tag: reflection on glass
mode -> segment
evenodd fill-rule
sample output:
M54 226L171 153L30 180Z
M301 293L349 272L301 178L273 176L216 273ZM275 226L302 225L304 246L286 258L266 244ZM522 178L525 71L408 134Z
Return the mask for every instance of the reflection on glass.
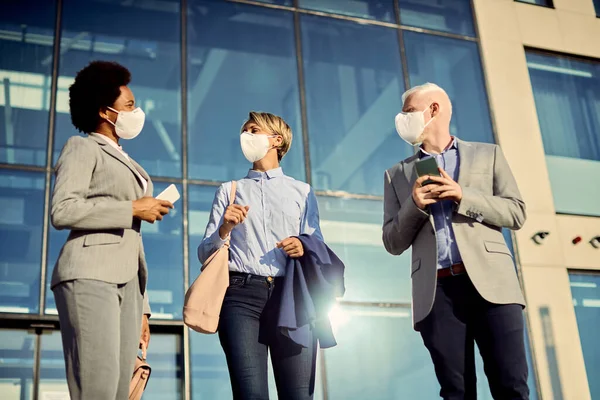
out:
M600 344L598 341L598 329L600 322L600 275L596 275L570 272L570 284L579 332L579 336L583 353L587 374L591 398L595 399L600 397L600 382L597 378L600 374Z
M148 355L148 362L152 368L152 373L143 396L143 400L178 400L183 398L182 390L183 370L183 357L181 336L177 335L159 334L152 334Z
M225 357L217 335L203 335L190 330L191 372L191 380L192 398L195 400L223 400L232 398L232 394L227 366Z
M51 75L56 7L56 0L20 0L3 4L0 14L0 75L0 162L12 164L29 164L41 166L46 165L46 145L47 141Z
M467 41L412 32L405 32L404 38L411 85L417 85L432 81L442 87L449 94L453 107L453 112L450 130L452 134L464 140L493 143L494 141L480 58L476 43Z
M35 341L35 335L22 330L10 330L0 329L0 393L3 400L29 400L33 398L33 380Z
M210 215L212 204L217 187L213 186L204 186L190 185L188 191L189 200L188 223L189 247L189 269L190 285L197 278L200 272L201 265L198 259L197 253L197 249L204 236L205 229Z
M44 194L44 174L38 173L4 170L0 170L0 206L6 212L0 213L0 312L17 313L38 313L39 303L40 270L41 256Z
M442 2L436 2L417 0L399 0L401 25L405 25L441 31L469 36L475 36L475 31L472 10L470 1L460 0L445 0Z
M308 122L313 185L318 190L339 190L356 193L383 194L383 171L413 153L412 149L399 138L394 127L394 117L401 109L401 93L404 87L401 71L397 32L393 29L302 15L301 20L304 68L306 81Z
M244 178L250 166L241 152L239 135L242 124L251 110L271 112L284 118L293 130L294 138L291 149L284 159L282 165L286 174L301 180L305 178L293 20L291 12L225 2L190 0L188 4L188 74L189 178L217 181Z
M157 2L126 2L111 0L92 0L84 2L76 0L64 0L63 5L61 52L56 112L56 138L54 148L54 161L68 138L78 133L70 122L68 99L68 89L77 72L93 60L116 61L129 69L132 74L131 88L136 98L136 103L147 113L143 131L136 139L122 144L125 150L153 176L181 177L181 168L180 33L180 1L168 0Z
M327 385L330 399L438 399L439 387L434 372L433 364L419 334L413 330L410 308L357 307L336 305L330 314L333 324L338 346L325 350Z
M191 387L193 400L227 400L232 398L231 386L225 357L217 335L203 335L190 330L191 368ZM322 378L319 365L321 360L317 359L317 371L315 381L315 387L314 400L323 400ZM275 381L271 364L268 363L269 396L273 399L277 399L277 393Z
M600 63L559 56L540 54L528 50L526 55L544 147L545 154L600 161L600 102Z
M394 9L394 4L393 0L355 0L351 1L329 0L299 0L299 7L309 9L326 12L333 13L362 18L373 19L393 23L395 22Z
M39 385L39 399L69 399L69 393L66 380L65 363L62 348L62 344L60 331L52 331L50 334L46 333L41 336L40 380Z
M402 256L392 256L384 249L382 241L382 214L383 206L382 201L349 199L319 196L318 200L322 232L327 243L346 265L345 278L346 292L342 300L351 301L384 302L396 303L401 302L410 302L411 297L410 284L410 262L411 252L407 251Z
M66 242L69 234L69 230L56 230L49 221L48 247L47 262L46 287L46 302L45 313L50 314L57 315L57 311L54 296L50 285L53 271L62 247ZM51 193L53 193L55 177L52 175L51 184Z
M144 249L149 272L148 281L148 292L153 319L182 319L183 295L183 245L182 232L183 228L182 219L182 198L174 204L174 208L161 221L157 221L153 224L142 222L142 229ZM159 182L154 182L154 196L158 194L171 184ZM178 191L183 192L181 185L177 185Z

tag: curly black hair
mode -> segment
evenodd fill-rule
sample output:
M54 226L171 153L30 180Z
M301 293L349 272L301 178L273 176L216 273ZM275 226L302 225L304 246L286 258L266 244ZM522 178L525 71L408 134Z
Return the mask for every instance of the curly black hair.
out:
M128 85L131 80L131 74L129 70L116 62L98 61L93 61L76 75L74 83L69 87L69 102L71 118L72 122L76 129L82 132L89 133L95 131L101 121L99 114L99 110L108 106L112 106L120 95L120 87Z

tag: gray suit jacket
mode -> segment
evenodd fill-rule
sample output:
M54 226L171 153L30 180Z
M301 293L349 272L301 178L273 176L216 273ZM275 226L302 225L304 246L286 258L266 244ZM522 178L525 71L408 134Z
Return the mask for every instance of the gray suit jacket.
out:
M137 275L144 298L144 313L150 313L145 289L147 281L147 268L141 234L141 221L132 217L132 201L152 195L153 185L146 171L133 160L128 160L117 150L96 134L91 134L87 137L73 136L66 142L55 168L56 181L52 198L51 223L57 229L71 229L70 234L60 253L52 275L51 288L64 281L79 279L93 279L111 283L122 284L128 282ZM148 181L147 189L144 193L142 184L135 173L134 168Z
M453 216L452 224L457 244L467 272L475 287L486 300L498 304L525 304L512 257L502 234L501 228L520 229L526 219L525 206L512 173L499 145L461 141L457 139L460 167L458 180L463 192L463 197ZM412 246L412 293L413 321L415 325L428 315L434 303L437 278L437 248L433 216L417 207L412 197L412 188L417 177L415 167L419 155L413 155L385 172L383 241L387 252L398 256Z

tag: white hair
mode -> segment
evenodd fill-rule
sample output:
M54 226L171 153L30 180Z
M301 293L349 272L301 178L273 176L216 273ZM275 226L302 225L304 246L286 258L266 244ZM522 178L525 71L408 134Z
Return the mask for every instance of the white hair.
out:
M444 94L448 98L450 106L450 114L452 111L452 104L450 100L448 95L444 89L437 85L433 83L428 82L421 85L414 86L406 91L402 94L402 104L404 105L406 99L413 94L418 93L440 92Z

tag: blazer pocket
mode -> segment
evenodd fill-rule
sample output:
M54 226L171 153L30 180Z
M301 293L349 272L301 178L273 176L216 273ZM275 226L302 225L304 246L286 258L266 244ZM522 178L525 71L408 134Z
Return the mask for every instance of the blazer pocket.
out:
M487 252L492 253L499 253L506 254L510 256L512 256L512 255L506 244L497 242L485 241L484 244L487 251Z
M416 259L418 260L413 261L411 269L411 278L413 274L420 269L421 265L421 259Z
M100 245L119 244L122 240L122 233L112 233L101 232L97 233L92 233L85 236L84 243L84 247L88 247L93 246Z

